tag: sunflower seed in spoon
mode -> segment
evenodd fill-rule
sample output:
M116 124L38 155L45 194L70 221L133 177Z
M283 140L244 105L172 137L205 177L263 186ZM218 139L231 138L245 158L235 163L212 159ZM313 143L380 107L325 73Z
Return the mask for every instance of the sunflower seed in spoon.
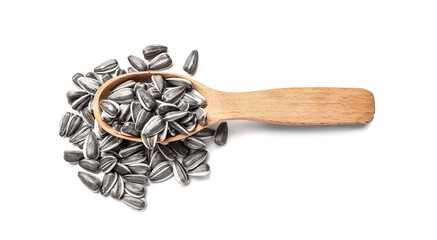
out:
M135 100L130 103L130 110L133 122L136 123L137 117L142 108L141 103L139 101Z
M180 119L188 115L189 113L190 112L182 111L174 111L170 112L167 112L164 116L164 120L169 121L167 122L172 122Z
M141 133L141 138L144 145L147 149L151 149L155 148L157 140L157 135L156 135L149 137L144 137L143 133L142 135Z
M72 103L74 102L81 97L88 94L88 93L82 90L78 89L76 90L71 90L67 92L66 97L67 95L67 100L70 105L74 104Z
M120 130L121 133L128 136L139 136L140 133L135 130L135 123L131 122L125 122L122 126Z
M168 52L167 51L167 47L163 45L156 44L154 45L149 45L144 48L143 47L142 53L143 51L144 58L150 61L151 60L158 55L162 53Z
M99 171L99 166L100 166L99 162L93 159L83 159L79 161L79 166L80 166L84 169L91 172L96 173Z
M99 74L112 73L116 71L119 68L117 60L113 59L111 59L102 63L96 67L94 68L94 72L98 73Z
M161 144L158 144L157 147L158 149L167 160L172 160L176 159L177 154L172 150L169 146Z
M222 146L226 143L228 134L228 127L227 122L223 122L221 123L220 123L216 130L214 137L214 141L217 145Z
M76 87L81 88L77 80L78 80L79 77L83 77L84 76L80 73L77 73L72 76L72 80L75 86L78 86Z
M128 56L128 58L129 63L137 70L140 71L146 71L148 70L148 66L147 66L146 62L145 62L141 59L135 56L132 55Z
M166 180L172 177L173 175L173 169L170 164L166 161L163 161L153 168L150 174L150 178L151 182L161 182Z
M164 103L160 105L157 110L157 113L162 116L169 112L176 111L180 110L179 109L176 105L169 103Z
M156 99L160 99L162 97L162 93L159 92L155 86L152 86L148 88L148 91L150 94L151 95Z
M128 80L124 82L115 87L112 91L111 89L111 93L113 93L119 90L126 88L133 88L135 86L136 82L132 80Z
M183 87L187 89L192 89L192 85L191 81L181 78L166 78L166 82L172 85L177 87L179 86Z
M86 107L89 103L91 99L91 95L89 94L85 95L84 95L74 101L71 105L72 109L73 109L78 111Z
M160 163L164 161L165 161L165 159L161 152L157 151L153 153L150 159L149 165L151 169L153 169Z
M64 160L70 163L77 163L84 158L83 153L82 151L72 150L65 150L64 153L64 157L63 155Z
M95 176L91 174L84 172L79 171L78 174L78 176L82 183L88 188L94 192L98 192L101 186L101 183L99 179Z
M138 92L136 91L141 88L143 89L146 89L147 91L147 87L146 83L142 82L136 82L136 84L134 86L134 92Z
M124 195L121 199L123 203L124 203L131 208L135 210L136 210L140 211L145 209L147 204L145 200L141 198L138 198L132 197L128 195Z
M107 151L112 149L116 147L122 143L123 139L118 138L112 135L107 135L100 143L100 150L103 151Z
M118 120L122 122L130 121L128 120L131 118L130 105L131 104L120 104L120 111L118 116Z
M195 113L197 120L200 125L204 125L206 122L206 117L207 119L206 112L202 107L201 109L200 107L196 109Z
M202 163L195 168L189 171L188 170L188 175L191 176L198 177L207 176L210 172L210 166L206 163Z
M104 175L102 182L102 185L100 189L100 193L104 196L107 196L110 192L114 186L117 180L119 174L112 172Z
M197 126L197 120L198 119L194 118L188 122L184 124L183 125L184 128L189 132L193 131Z
M178 156L183 157L187 157L189 154L189 149L180 141L173 141L175 142L170 142L168 145Z
M189 138L185 139L185 143L187 147L193 149L197 150L206 148L206 144L199 139L194 137L187 137Z
M140 198L144 197L146 192L146 188L143 185L135 183L127 182L125 184L125 192L129 195L136 198Z
M87 137L84 143L84 149L83 147L84 157L87 159L96 159L99 155L99 143L96 136L94 132L90 132Z
M176 159L173 163L174 174L176 181L180 183L181 184L187 184L190 182L190 178L184 166L177 160Z
M114 171L123 176L129 174L131 174L132 173L130 169L125 165L121 163L116 163L116 164L113 169L113 171Z
M104 111L112 118L114 118L120 111L120 106L117 102L107 99L105 99L100 101L100 108Z
M144 109L145 109L148 111L152 111L156 106L156 102L155 98L146 90L141 88L137 90L136 94L140 103Z
M205 150L201 150L191 154L183 160L183 164L186 168L187 170L191 170L195 168L205 161L205 160L207 156L207 151Z
M125 187L124 182L124 181L120 175L118 175L117 178L117 180L115 184L110 193L111 197L118 199L119 199L123 196Z
M132 164L128 165L128 167L134 175L135 174L139 174L146 175L150 172L150 168L147 164L143 163L134 163L136 164Z
M69 137L73 135L82 125L83 120L82 119L80 116L73 114L72 114L69 119L68 123L66 127L65 134L65 136Z
M98 80L92 78L86 77L79 77L77 80L81 88L82 89L88 93L94 95L97 91L100 88L101 84Z
M209 138L214 136L215 132L215 130L208 128L203 128L203 129L199 131L192 135L192 136L197 138L200 139L204 139Z
M190 97L197 101L198 105L201 107L205 107L207 104L205 99L202 94L201 94L197 91L195 89L191 89L193 90L187 91L185 96Z
M135 94L132 88L123 88L121 89L116 91L110 94L108 97L109 100L112 100L120 104L130 104L135 97Z
M61 137L65 137L66 136L66 132L67 128L70 118L72 115L72 113L68 112L67 112L62 115L59 128L59 134Z
M80 111L80 112L82 116L82 117L85 121L87 123L92 127L94 127L95 119L93 113L88 109L90 108L85 108L81 110Z
M123 176L125 180L133 183L144 184L147 182L147 176L139 174L128 174Z
M161 53L152 59L149 64L149 70L160 70L168 68L172 66L172 60L168 54L166 53Z
M187 130L182 126L179 123L175 122L169 122L169 124L172 128L181 133L183 133L187 135L189 134Z
M152 75L151 78L152 82L158 91L159 92L162 94L164 90L165 86L165 83L163 77L160 75Z
M117 158L113 156L103 156L100 161L100 165L99 167L102 172L107 173L111 172L113 168L114 168L117 162Z
M104 111L102 111L102 115L101 116L104 122L110 125L112 125L113 121L114 123L114 118L108 113Z
M184 71L190 74L194 74L196 72L198 64L198 52L197 50L193 50L189 55L186 60L184 65L183 68Z
M188 111L190 107L190 105L185 101L181 99L178 104L177 107L180 109L178 110L184 111Z
M179 86L180 87L168 88L166 89L163 94L162 97L163 100L168 103L176 103L184 96L185 92L185 87Z
M141 132L144 127L149 120L150 120L153 115L153 113L148 111L144 109L141 109L137 116L137 118L135 124L135 129L137 132Z
M161 116L157 115L150 118L150 119L146 124L142 130L141 134L146 138L153 136L157 134L165 128L165 121Z

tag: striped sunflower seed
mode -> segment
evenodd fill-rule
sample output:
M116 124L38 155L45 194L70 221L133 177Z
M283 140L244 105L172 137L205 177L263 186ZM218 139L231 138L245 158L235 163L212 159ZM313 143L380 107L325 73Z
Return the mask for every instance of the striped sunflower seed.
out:
M150 168L147 164L143 163L134 163L136 164L132 164L128 165L128 167L131 171L133 174L137 174L148 175L146 174L150 173Z
M162 92L161 94L155 86L150 86L152 87L148 88L148 92L156 99L160 99L162 96Z
M179 109L175 104L168 103L164 103L160 105L157 109L157 113L162 116L169 112L176 111L180 110Z
M146 201L144 199L136 198L126 195L121 198L121 199L123 203L124 203L131 208L135 210L136 210L140 211L145 209L147 204L146 205Z
M222 146L226 143L228 134L228 127L227 122L223 122L221 123L220 123L216 130L214 137L214 141L216 145Z
M113 169L114 171L123 176L129 174L131 174L132 173L130 169L125 165L121 163L116 163L116 164Z
M143 49L142 51L145 59L149 60L149 61L156 57L158 55L162 53L168 52L167 51L167 47L163 45L156 44L154 45L149 45L144 48Z
M116 71L119 67L117 60L113 59L111 59L102 63L96 67L94 68L94 72L98 73L99 74L112 73Z
M158 144L157 147L158 149L167 160L175 160L177 155L169 146L161 144Z
M194 74L197 70L198 62L198 52L197 50L193 50L189 55L186 60L184 65L183 68L184 71L190 74Z
M150 118L150 119L146 124L142 130L141 135L142 135L146 138L148 138L157 134L165 128L165 121L161 116L157 115Z
M135 198L141 198L145 196L146 190L145 186L136 183L126 182L125 185L125 192L129 195Z
M130 110L133 122L136 123L137 117L142 108L141 103L139 101L135 100L130 103Z
M205 107L207 104L205 99L202 94L201 94L197 91L194 89L191 90L186 92L186 96L189 97L190 97L197 101L198 105L201 107Z
M112 135L107 135L100 143L100 150L104 152L105 152L114 148L118 146L122 143L123 139L118 138Z
M183 164L186 168L188 170L192 170L194 169L202 163L204 162L207 156L207 151L205 150L200 150L190 155L184 159L183 160Z
M179 123L175 122L169 122L169 124L172 128L181 133L183 133L187 135L189 134L187 130L182 126Z
M87 137L84 143L83 151L85 159L96 159L99 155L99 143L96 136L94 132L90 132Z
M72 80L75 86L78 86L76 87L81 88L77 80L78 80L79 77L83 77L84 76L80 73L77 73L72 76Z
M207 119L206 112L203 108L198 107L200 108L197 108L195 112L196 118L199 124L204 125L206 122L206 117Z
M190 107L190 105L185 101L181 99L178 104L177 107L178 107L180 111L188 111Z
M78 84L79 84L81 89L82 89L88 93L94 95L100 87L102 85L101 82L95 79L87 77L79 77L77 80Z
M168 103L172 103L174 104L178 102L184 96L185 92L185 87L179 86L180 87L168 88L166 89L163 94L162 97L163 100Z
M129 165L139 163L141 163L147 160L147 156L144 151L141 151L124 158L121 159L121 163L122 163L129 166Z
M113 156L105 156L103 157L102 157L100 161L100 165L99 167L102 172L107 173L111 172L112 170L115 166L117 162L117 158ZM103 152L102 155L103 156Z
M173 169L171 165L166 161L162 161L164 162L160 162L157 166L153 168L150 174L150 180L153 182L161 182L166 180L172 177L173 175Z
M158 92L162 94L164 90L165 86L165 83L163 77L160 75L152 75L151 78L152 82L157 90L158 90Z
M130 104L135 97L135 94L132 88L123 88L119 90L118 90L115 92L111 93L108 97L109 100L112 100L120 104Z
M146 89L147 91L147 85L143 82L136 82L136 84L134 86L134 92L138 92L136 91L141 88L143 89Z
M105 112L112 118L116 117L117 115L120 111L120 106L117 102L107 99L105 99L100 101L100 108Z
M87 94L87 95L82 96L74 101L71 105L72 109L80 111L78 110L80 110L84 108L88 105L91 100L91 95Z
M110 192L114 186L117 180L119 174L111 172L104 175L102 182L101 189L100 187L100 192L103 196L107 196Z
M177 182L181 184L187 184L190 182L190 178L184 166L177 160L176 159L173 163L174 175Z
M144 145L143 145L139 143L138 144L134 144L134 145L122 148L119 152L119 156L122 158L126 158L136 153L141 152L145 150Z
M210 172L210 167L207 163L203 163L201 164L195 168L189 171L188 170L188 175L191 176L198 177L207 176Z
M117 178L117 180L115 184L110 193L111 197L118 199L119 199L123 196L125 187L124 181L120 175L118 175Z
M149 64L149 70L160 70L168 68L172 66L172 60L168 54L166 53L161 53L152 59Z
M136 94L140 103L144 109L145 109L148 111L152 111L156 106L156 102L155 98L146 90L141 88L137 90Z
M152 136L147 138L142 134L141 135L142 141L145 146L147 149L151 149L155 148L157 140L157 135Z
M121 89L126 88L133 88L135 86L136 82L132 80L128 80L124 82L115 87L111 92L112 93L113 93Z
M128 60L132 67L139 71L147 71L148 69L148 65L141 59L135 56L131 55L129 57L128 55Z
M84 172L79 171L78 174L78 176L82 183L88 188L94 192L98 192L101 186L102 185L100 179L95 176L91 174Z
M164 129L158 134L158 139L159 141L163 141L167 138L168 128L169 126L167 121L165 124L165 125Z
M82 151L72 150L65 150L64 153L64 157L63 155L64 160L70 163L77 163L84 158L83 153Z
M122 126L120 130L121 133L125 135L132 136L139 136L140 133L135 130L135 123L131 122L125 122Z
M164 161L165 161L165 159L161 152L157 151L153 153L150 159L149 164L150 168L153 169L160 163Z
M118 116L118 120L122 122L127 122L131 118L130 105L131 104L120 104L120 111Z
M62 115L59 127L59 134L61 137L65 137L66 136L66 132L67 128L70 118L72 115L72 113L68 112L67 112Z
M192 85L191 81L187 80L188 79L178 78L166 78L166 82L174 86L179 87L177 86L183 87L187 89L192 89Z
M195 113L191 112L189 112L188 115L178 120L179 123L181 124L185 124L191 121L195 118Z
M82 125L83 120L82 119L80 116L73 114L72 114L69 119L65 132L65 136L67 137L71 137Z
M180 119L188 115L189 112L183 111L173 111L171 112L167 112L164 117L164 121L165 120L169 122L172 122Z
M144 127L149 120L150 120L153 115L153 113L148 111L144 109L141 109L137 116L137 118L135 124L135 129L137 132L141 132Z
M68 91L66 95L68 103L71 105L78 99L83 96L87 95L88 93L82 90L78 89L79 90L72 90Z
M181 141L173 141L175 142L170 142L168 145L178 156L182 157L186 157L188 156L190 151L189 150Z
M92 72L88 72L85 76L89 78L92 78L96 80L102 84L103 84L103 82L99 77L97 74L98 73Z
M80 166L84 169L91 172L96 173L99 171L99 162L93 159L83 159L79 161L79 166Z
M184 128L189 132L193 131L197 126L197 120L198 119L194 118L188 122L184 124L183 125Z
M188 137L185 141L185 143L188 148L197 150L206 148L206 144L199 139L198 139L194 137Z
M90 126L86 125L85 125L81 127L70 137L69 141L74 144L81 142L79 141L84 141L88 134L92 132L92 128Z
M112 125L113 121L114 123L114 118L108 113L104 111L102 111L102 115L101 116L104 122L110 125Z
M82 117L85 121L87 123L92 127L94 127L95 119L93 113L88 109L90 108L85 108L81 110L80 111L80 112L82 116Z
M139 174L128 174L123 176L125 180L133 183L144 184L147 182L147 176Z

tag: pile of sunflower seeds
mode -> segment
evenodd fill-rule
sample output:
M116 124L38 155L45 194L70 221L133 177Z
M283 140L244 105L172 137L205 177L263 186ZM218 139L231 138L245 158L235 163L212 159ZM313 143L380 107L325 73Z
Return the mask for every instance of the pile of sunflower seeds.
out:
M66 138L81 150L64 150L64 160L73 164L77 164L86 171L78 171L78 176L82 183L92 191L121 200L130 207L137 210L144 210L147 204L145 198L147 184L165 181L173 176L180 184L188 184L191 177L207 176L211 167L206 163L207 153L204 139L213 138L216 144L221 146L226 143L228 128L226 122L221 123L216 130L206 128L185 139L165 144L156 143L157 140L163 140L168 135L172 136L190 131L198 124L203 124L206 119L206 114L202 107L206 105L205 99L191 87L191 83L183 79L164 79L159 75L153 75L151 83L126 82L116 88L108 98L100 103L105 121L111 124L113 128L123 134L142 137L144 144L132 141L124 140L108 134L97 124L93 114L93 96L103 83L117 76L130 72L167 69L172 66L172 61L167 52L167 47L160 45L148 45L143 50L143 54L148 63L140 58L133 56L127 57L131 65L126 71L120 68L116 59L106 61L84 76L78 72L72 77L73 83L80 89L68 91L67 99L73 110L78 110L78 114L67 112L62 116L59 129L59 135ZM188 74L193 74L197 71L198 53L195 49L188 57L183 68ZM104 173L102 181L98 176L100 172Z

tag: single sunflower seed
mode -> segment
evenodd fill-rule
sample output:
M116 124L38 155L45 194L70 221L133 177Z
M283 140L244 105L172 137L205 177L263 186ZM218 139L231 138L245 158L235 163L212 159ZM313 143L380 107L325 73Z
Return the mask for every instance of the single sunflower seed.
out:
M179 87L179 86L183 87L187 89L192 89L192 85L191 81L187 80L188 79L178 78L166 78L166 82L173 86Z
M147 149L151 149L155 148L157 140L157 137L159 136L155 135L150 137L146 137L142 134L141 133L141 138L144 145Z
M104 175L102 182L101 189L100 187L100 192L103 196L107 196L110 192L114 186L117 180L119 174L112 172Z
M156 57L158 55L162 53L168 52L167 51L167 47L163 45L156 44L154 45L149 45L144 48L143 49L142 51L145 59L149 60L149 61Z
M145 150L144 145L137 143L138 144L134 144L134 145L122 148L119 152L119 156L122 158L126 158L136 153L141 152Z
M192 136L197 138L200 139L204 139L209 138L214 136L215 132L215 130L208 128L203 128L203 129L199 131L192 135Z
M161 182L166 180L172 177L173 175L173 170L172 166L167 162L169 161L165 161L161 162L153 168L150 174L150 180L153 182Z
M135 94L132 88L123 88L121 89L116 91L112 93L108 96L108 99L112 100L120 104L130 104L135 97Z
M84 143L83 151L85 159L96 159L99 155L99 143L96 136L94 132L90 132L87 137Z
M102 84L103 84L103 82L99 77L97 74L98 73L92 72L88 72L85 76L89 78L92 78L96 80Z
M172 60L168 54L166 53L161 53L152 59L149 64L149 70L160 70L168 68L172 66Z
M132 136L139 136L140 132L136 131L135 128L135 123L131 122L125 122L122 126L120 130L121 133L125 135Z
M108 114L111 118L115 118L120 111L120 105L116 102L112 100L106 99L100 101L100 108Z
M206 163L202 163L195 168L189 171L188 170L188 175L191 176L198 177L207 176L210 172L210 166Z
M94 68L94 72L98 73L99 74L112 73L116 71L119 67L118 63L116 59L111 59L102 63Z
M214 141L216 145L222 146L226 143L228 135L228 126L227 122L223 122L221 123L220 123L216 130L214 137Z
M150 168L153 169L160 163L164 161L165 161L165 159L161 152L157 151L153 153L150 159L149 164Z
M129 57L128 55L128 60L132 67L139 71L146 71L148 70L148 66L145 61L135 56L131 55Z
M183 165L187 168L185 169L190 170L194 169L202 163L204 162L207 156L207 151L205 150L201 150L191 154L183 160Z
M180 119L188 115L190 113L186 111L173 111L171 112L167 112L164 117L164 120L169 121L167 122L172 122Z
M176 181L180 183L181 184L187 184L190 182L190 178L187 171L183 165L177 160L176 159L173 163L174 174Z
M124 182L124 181L120 175L118 175L117 178L117 180L115 184L110 193L111 197L118 199L119 199L123 196L125 187Z
M207 119L206 112L203 108L200 107L196 109L195 113L197 120L200 125L204 125L206 122L206 117Z
M129 166L129 165L139 163L141 163L147 160L147 156L144 151L141 151L124 158L121 159L121 163L122 163Z
M194 74L197 70L198 62L198 52L197 50L193 50L189 55L186 60L184 65L183 68L184 71L190 74Z
M147 180L147 176L140 174L128 174L123 176L125 180L133 183L144 184L145 184Z
M65 150L64 153L64 157L63 155L64 160L70 163L77 163L81 160L84 159L83 153L82 151L74 150Z
M169 124L172 128L181 133L183 133L187 135L189 134L187 130L182 126L179 123L175 122L169 122Z
M100 87L102 84L100 81L89 77L79 77L77 80L81 88L82 89L88 93L94 95Z
M128 67L127 70L128 73L138 72L138 70L136 70L136 69L132 67Z
M84 76L80 73L77 73L72 76L72 80L75 86L78 86L76 87L81 88L77 80L78 80L79 77L83 77Z
M191 137L186 138L185 141L186 146L191 149L197 150L206 148L206 144L204 142L197 138L191 136Z
M126 182L125 185L125 192L129 195L136 198L141 198L145 196L146 190L145 186L136 183Z
M71 137L82 125L83 121L81 117L77 115L73 114L72 114L69 119L65 132L65 136L67 137Z
M115 166L117 162L117 158L113 156L105 156L103 157L102 157L100 161L100 165L99 167L102 172L107 173L111 172L112 170ZM103 151L102 156L103 156L103 152L104 153Z
M158 149L167 160L175 160L177 155L169 146L161 144L158 144L157 147Z
M124 203L131 208L135 210L136 210L140 211L145 209L147 204L145 200L141 198L138 198L132 197L128 195L124 195L121 199L123 203Z
M150 168L147 164L143 163L134 163L136 164L132 164L128 165L128 167L134 175L135 174L139 174L146 175L150 172Z
M70 118L73 114L69 112L67 112L62 115L59 127L59 134L61 137L65 137L66 136L67 128Z
M137 132L141 132L147 122L152 118L153 114L153 113L148 111L144 109L141 109L137 116L137 118L135 124L135 129Z
M78 90L72 90L68 91L66 95L68 103L71 105L78 99L83 96L88 95L88 93L80 89L76 89Z
M107 135L100 143L100 150L104 152L112 149L118 146L122 143L123 139L118 138L112 135Z
M156 106L156 101L154 97L146 90L141 88L139 88L136 93L137 96L139 101L142 106L142 107L148 111L152 111Z
M80 112L82 116L82 117L85 121L87 123L92 127L94 127L95 119L93 114L90 110L89 108L83 108Z
M189 154L189 149L180 141L173 141L175 142L170 142L168 145L178 156L183 157L187 157Z
M168 103L176 103L184 96L185 92L185 87L179 86L180 87L168 88L166 89L163 94L162 97L163 100Z
M131 104L120 104L120 111L118 116L118 120L122 122L127 122L131 118L130 105Z
M86 94L75 100L71 105L72 109L79 111L80 110L86 107L91 101L91 96L90 94Z
M157 109L157 113L162 116L169 112L176 111L180 110L179 109L175 104L167 103L162 103Z
M135 100L130 103L130 110L132 119L134 123L136 123L137 117L142 108L141 103L137 100Z
M119 163L117 162L113 169L114 171L123 176L129 174L131 174L132 173L130 169L125 165L121 163Z
M153 136L157 134L165 128L165 121L161 116L157 115L152 117L151 117L149 121L147 122L142 130L141 135L142 135L146 138Z
M101 181L95 176L91 174L84 172L79 171L78 174L78 176L81 182L88 188L94 192L98 192L101 186Z
M87 125L84 125L78 129L69 139L70 142L74 144L78 143L85 140L85 139L91 131L92 133L92 129L91 127Z
M96 173L99 171L99 166L100 166L99 162L93 159L83 159L79 161L79 166L80 166L84 169L91 172Z

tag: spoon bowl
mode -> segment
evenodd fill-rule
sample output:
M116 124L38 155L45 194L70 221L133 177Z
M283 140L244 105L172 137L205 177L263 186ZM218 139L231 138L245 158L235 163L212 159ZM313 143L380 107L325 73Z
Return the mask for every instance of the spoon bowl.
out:
M212 89L186 76L171 73L150 71L148 72L138 72L126 74L113 78L102 85L96 93L94 97L93 107L96 120L103 129L110 134L120 138L132 141L142 142L141 137L132 137L121 134L116 131L101 118L102 111L99 105L101 100L107 99L113 89L125 81L132 80L139 82L151 82L151 75L160 75L164 78L181 78L191 81L193 88L203 95L207 103L205 108L207 119L204 125L198 124L195 129L187 134L180 134L173 137L169 137L163 142L170 142L180 140L218 122L229 120L248 120L285 125L338 125L367 124L373 120L375 109L374 98L372 92L359 88L285 88L246 92L225 92Z

